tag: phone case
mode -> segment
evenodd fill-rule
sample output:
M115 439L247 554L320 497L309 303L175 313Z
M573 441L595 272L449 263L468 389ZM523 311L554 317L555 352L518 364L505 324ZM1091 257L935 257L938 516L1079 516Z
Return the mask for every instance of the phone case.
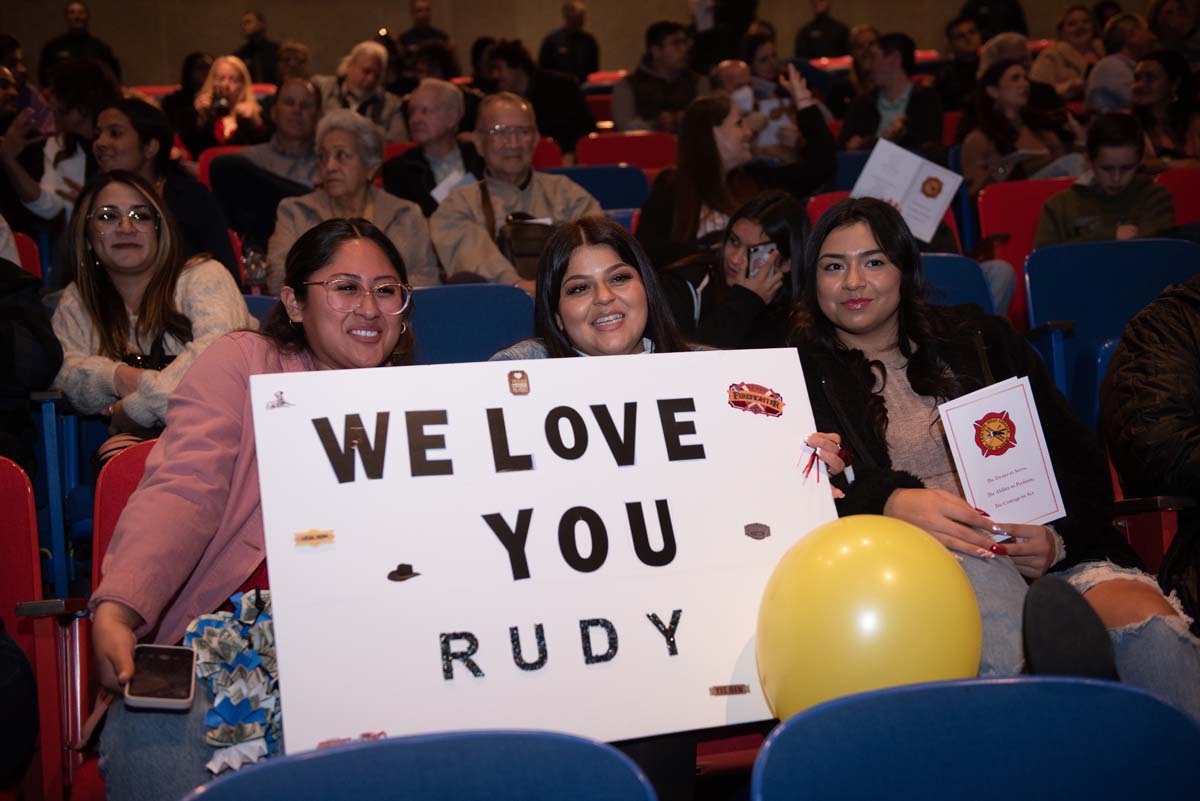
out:
M191 648L175 646L147 645L137 645L135 649L135 665L137 661L137 653L145 649L153 649L160 652L169 650L173 651L186 652L190 655L188 679L188 693L186 698L171 698L152 695L141 695L130 692L132 682L126 687L125 702L130 707L149 709L168 710L186 710L191 708L195 695L195 653Z

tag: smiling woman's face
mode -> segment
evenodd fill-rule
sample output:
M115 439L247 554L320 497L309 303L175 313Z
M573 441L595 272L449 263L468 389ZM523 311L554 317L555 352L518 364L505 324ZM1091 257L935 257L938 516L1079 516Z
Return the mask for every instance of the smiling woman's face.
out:
M558 302L557 323L573 346L587 356L632 354L642 352L648 317L648 303L641 275L635 267L623 261L614 249L606 245L582 245L573 252L564 275Z
M884 341L889 345L895 344L898 333L898 311L901 294L902 273L882 250L869 226L863 222L857 222L832 230L821 245L816 276L817 304L837 330L839 338L850 347L861 347L864 343Z
M135 187L114 181L101 189L94 198L88 220L88 239L94 254L105 270L128 275L141 273L152 268L158 247L157 216L148 200ZM130 218L130 211L135 211L136 221Z

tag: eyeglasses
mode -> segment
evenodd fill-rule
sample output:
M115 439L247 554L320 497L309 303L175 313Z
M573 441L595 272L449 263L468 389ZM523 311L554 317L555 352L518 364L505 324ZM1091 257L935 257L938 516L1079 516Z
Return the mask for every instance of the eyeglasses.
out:
M127 211L123 211L117 206L102 206L89 214L88 218L99 232L104 233L119 228L121 218L128 219L132 228L138 231L146 232L156 229L158 224L158 214L149 206L142 205L132 207Z
M521 140L526 140L532 137L535 131L531 126L524 126L502 125L498 124L486 129L479 129L479 133L483 134L494 141L498 141L513 138Z
M304 282L305 286L321 285L326 289L325 295L328 303L333 310L340 313L349 313L360 308L368 291L361 283L350 279L338 278L324 281L314 281ZM379 284L369 290L380 313L389 316L401 315L411 302L412 290L408 285L396 282Z

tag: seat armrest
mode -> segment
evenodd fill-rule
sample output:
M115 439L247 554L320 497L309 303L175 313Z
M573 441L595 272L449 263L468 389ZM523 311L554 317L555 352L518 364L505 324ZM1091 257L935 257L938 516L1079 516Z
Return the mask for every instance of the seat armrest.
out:
M80 598L56 598L37 601L21 602L16 605L16 614L21 617L42 618L57 617L75 617L87 612L88 600Z
M1140 498L1129 498L1117 501L1114 505L1114 515L1123 516L1154 512L1177 511L1196 508L1197 504L1196 499L1186 496L1149 496Z
M1055 332L1060 332L1066 335L1073 334L1075 329L1075 325L1074 321L1069 321L1058 320L1054 321L1049 321L1033 328L1026 332L1026 337L1030 339Z

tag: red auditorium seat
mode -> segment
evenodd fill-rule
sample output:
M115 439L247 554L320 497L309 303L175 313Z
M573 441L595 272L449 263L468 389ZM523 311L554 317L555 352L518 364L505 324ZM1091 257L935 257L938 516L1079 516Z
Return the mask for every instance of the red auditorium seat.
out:
M612 101L611 94L605 93L589 94L584 97L593 116L598 121L612 120L612 110L611 112Z
M626 163L646 169L660 170L675 163L676 157L676 139L671 134L645 131L615 133L594 133L580 139L576 146L576 164L583 165L613 164Z
M587 76L586 84L593 85L615 84L626 76L627 70L621 69L619 70L599 71L591 73Z
M198 161L197 165L199 181L211 190L210 173L210 168L212 160L216 157L222 155L236 153L246 146L234 145L232 146L220 146L208 148L201 152L198 157Z
M533 156L533 168L537 170L563 166L563 157L562 150L558 142L551 137L543 136L538 141Z
M958 111L950 111L943 114L943 123L942 142L944 146L948 148L952 146L956 143L956 134L959 123L961 119L962 113Z
M20 264L23 269L38 278L42 278L42 272L40 252L38 245L32 238L22 232L12 232Z
M1174 197L1175 217L1176 226L1192 223L1200 223L1200 168L1183 168L1169 170L1160 174L1155 178L1155 182L1169 190Z

